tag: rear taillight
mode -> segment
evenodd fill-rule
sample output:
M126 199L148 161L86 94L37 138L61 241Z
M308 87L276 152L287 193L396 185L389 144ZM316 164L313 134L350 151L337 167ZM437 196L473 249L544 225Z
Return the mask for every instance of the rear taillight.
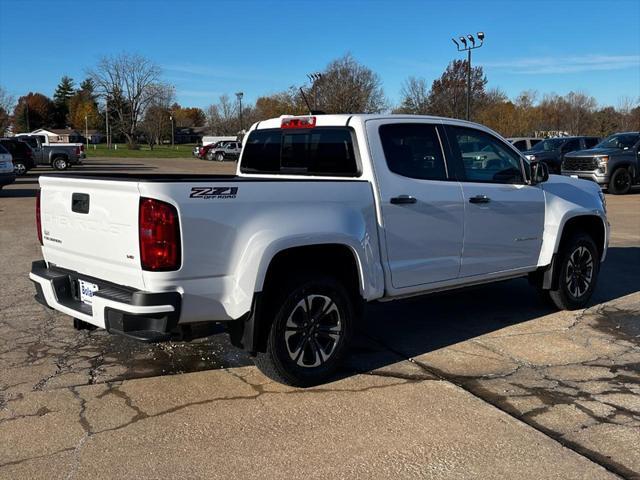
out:
M170 204L159 200L147 198L141 198L139 208L139 236L141 265L144 270L157 271L177 270L180 266L181 254L179 221L176 208Z
M81 153L81 148L80 146L76 146L76 152L75 150L76 155L80 155Z
M37 233L38 239L40 244L43 245L42 227L41 222L41 192L42 191L38 190L36 196L36 221Z

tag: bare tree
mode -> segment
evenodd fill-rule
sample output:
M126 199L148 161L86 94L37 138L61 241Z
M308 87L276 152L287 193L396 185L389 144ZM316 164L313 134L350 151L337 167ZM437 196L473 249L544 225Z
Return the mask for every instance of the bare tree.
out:
M313 86L317 88L318 108L329 113L373 113L382 111L387 108L387 102L381 84L380 77L370 69L356 61L351 55L347 54L329 64L323 73L321 79Z
M96 91L104 97L110 100L109 107L109 113L115 116L115 126L126 138L130 145L135 143L136 133L138 124L142 119L146 109L153 100L156 92L155 86L159 84L161 72L160 68L150 60L140 55L123 53L117 56L102 58L96 67L87 73L96 86Z
M464 118L466 114L467 80L467 60L452 60L439 79L433 80L429 96L430 111L435 115L439 115L456 118ZM478 106L482 105L486 94L485 89L487 82L482 66L471 67L471 101L472 119L478 112Z
M14 97L8 94L4 87L0 86L0 136L4 135L5 132L9 127L11 123L10 113L15 101Z
M171 126L170 118L171 114L171 106L175 99L175 91L173 86L165 84L158 84L150 86L153 92L153 98L145 111L144 119L140 124L141 129L150 148L153 149L154 145L161 144L163 140L172 134L170 130Z
M635 109L633 108L637 109L640 104L640 98L634 99L628 96L621 96L618 100L617 111L620 115L619 124L620 130L624 131L628 131L638 127L633 125L634 124L631 112Z
M564 97L568 108L568 131L576 135L584 134L591 126L593 114L597 105L595 98L589 96L582 92L575 92L571 91Z
M411 76L404 83L401 89L401 104L393 113L418 114L429 114L429 88L425 78L418 78Z
M228 94L224 94L219 97L218 102L209 106L207 110L207 124L212 133L219 135L235 135L240 130L238 104L230 98Z

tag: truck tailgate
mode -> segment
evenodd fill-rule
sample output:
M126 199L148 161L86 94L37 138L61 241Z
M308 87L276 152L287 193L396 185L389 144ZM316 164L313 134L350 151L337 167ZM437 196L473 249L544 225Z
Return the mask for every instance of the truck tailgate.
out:
M67 177L53 177L41 176L39 181L41 188L41 215L43 239L43 254L46 261L67 269L122 285L143 289L144 285L139 256L138 221L139 192L137 182L124 182L109 180L96 180Z

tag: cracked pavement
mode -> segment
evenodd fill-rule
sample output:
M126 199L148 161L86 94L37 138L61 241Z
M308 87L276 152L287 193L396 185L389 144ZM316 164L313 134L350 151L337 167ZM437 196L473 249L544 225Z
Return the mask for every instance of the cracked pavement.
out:
M274 478L619 478L640 478L640 192L624 197L607 196L613 235L608 260L603 266L597 290L589 308L574 312L554 312L523 279L456 292L368 306L366 319L343 371L335 382L308 390L293 389L269 382L252 365L250 357L230 346L224 334L191 343L141 344L99 331L75 331L69 317L43 308L33 300L33 287L27 277L31 261L41 257L34 230L35 174L0 192L0 282L0 478ZM89 160L86 170L230 171L234 165L190 160L112 160Z

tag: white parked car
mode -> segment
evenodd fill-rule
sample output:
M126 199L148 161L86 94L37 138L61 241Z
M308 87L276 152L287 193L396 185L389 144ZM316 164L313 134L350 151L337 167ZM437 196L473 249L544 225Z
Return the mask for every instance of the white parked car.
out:
M30 275L41 303L74 317L78 326L88 324L145 341L158 341L191 336L202 322L222 322L227 326L233 343L253 353L257 365L266 375L283 383L304 386L326 381L344 356L363 304L526 276L561 309L584 308L594 290L601 261L606 257L609 234L603 194L595 183L549 174L544 163L529 163L518 150L494 132L476 123L433 117L397 115L326 115L270 119L253 126L246 136L236 175L128 174L41 176L37 218L44 260L35 262Z
M0 189L14 182L16 177L14 171L14 166L12 156L8 150L0 144Z

